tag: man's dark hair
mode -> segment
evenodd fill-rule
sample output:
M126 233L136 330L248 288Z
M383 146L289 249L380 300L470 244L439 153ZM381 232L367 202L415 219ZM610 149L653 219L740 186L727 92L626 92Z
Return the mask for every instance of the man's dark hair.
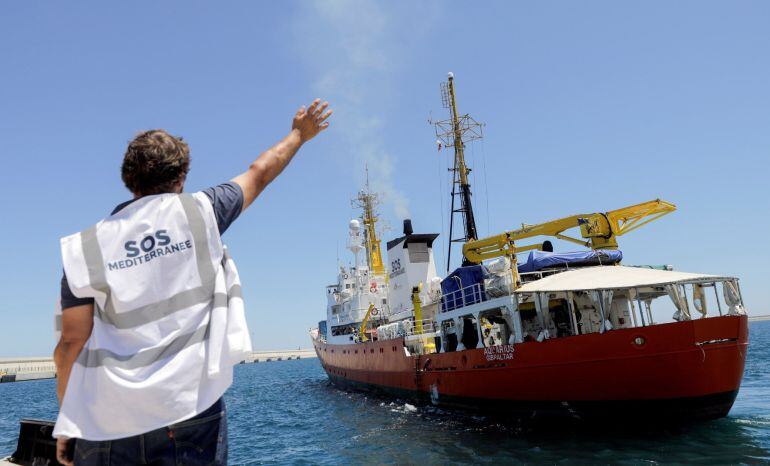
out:
M121 170L122 179L126 187L133 193L137 195L148 195L172 192L177 183L184 180L189 170L190 161L189 148L182 138L173 136L162 129L155 129L140 133L130 142L125 154Z

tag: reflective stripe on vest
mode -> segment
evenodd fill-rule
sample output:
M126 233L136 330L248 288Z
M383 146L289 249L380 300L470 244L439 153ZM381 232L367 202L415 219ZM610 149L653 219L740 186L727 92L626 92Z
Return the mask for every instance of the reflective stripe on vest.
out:
M107 349L83 349L76 362L86 367L97 367L109 363L109 365L126 369L134 369L147 366L175 354L191 345L205 341L208 337L209 324L191 333L179 336L166 346L148 349L132 355L119 355ZM242 297L241 285L235 284L228 291L227 295L220 293L214 294L213 307L223 307L228 305L230 299ZM59 317L58 322L62 322Z
M88 271L91 288L106 295L104 310L96 301L95 314L104 322L112 325L119 329L125 329L135 327L159 320L173 313L211 300L214 288L215 272L211 262L205 222L193 196L189 194L181 194L179 197L192 233L198 271L201 281L201 287L183 291L167 299L139 307L127 312L116 313L110 289L105 277L105 265L102 252L97 239L97 226L92 226L81 234L82 247Z

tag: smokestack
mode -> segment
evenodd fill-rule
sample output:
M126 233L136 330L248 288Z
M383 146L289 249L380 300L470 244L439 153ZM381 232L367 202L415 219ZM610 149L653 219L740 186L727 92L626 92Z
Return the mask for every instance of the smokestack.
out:
M411 219L405 219L403 222L403 231L404 235L409 235L413 234L413 229L411 221Z

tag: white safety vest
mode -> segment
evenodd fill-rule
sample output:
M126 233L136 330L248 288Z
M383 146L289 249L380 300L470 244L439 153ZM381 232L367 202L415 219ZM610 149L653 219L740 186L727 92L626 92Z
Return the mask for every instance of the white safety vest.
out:
M137 435L188 419L207 409L221 397L232 382L232 366L242 361L251 350L251 343L246 323L238 273L221 240L211 202L205 194L165 194L143 197L85 231L63 238L61 244L64 269L74 296L95 298L93 331L72 369L53 435L94 440L109 440ZM57 316L57 329L61 330L61 316Z

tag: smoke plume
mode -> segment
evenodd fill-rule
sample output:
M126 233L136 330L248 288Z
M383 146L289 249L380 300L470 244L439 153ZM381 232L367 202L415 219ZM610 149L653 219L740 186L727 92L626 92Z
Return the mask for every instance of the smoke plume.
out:
M353 159L353 176L358 188L363 186L365 174L364 167L368 166L371 189L381 194L386 205L391 206L397 219L409 217L409 200L394 184L395 161L390 151L394 148L386 143L385 132L387 128L382 119L393 101L393 85L401 69L393 42L402 26L394 21L392 8L382 8L388 3L363 0L318 1L297 2L298 9L294 29L299 53L309 71L317 76L314 90L323 98L330 101L335 111L333 129L345 128L336 133L341 151Z

